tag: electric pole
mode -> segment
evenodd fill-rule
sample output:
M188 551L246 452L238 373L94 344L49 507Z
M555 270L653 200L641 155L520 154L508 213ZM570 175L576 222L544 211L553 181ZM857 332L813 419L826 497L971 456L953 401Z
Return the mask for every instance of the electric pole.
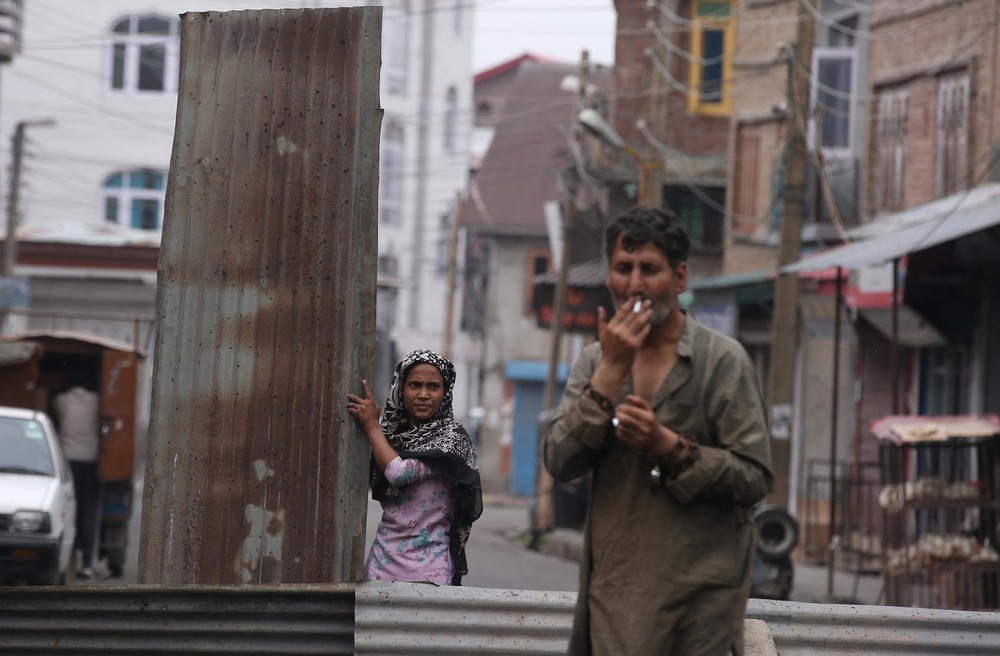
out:
M10 190L8 199L6 229L2 265L0 269L0 276L7 278L13 276L17 255L17 230L22 167L26 128L30 126L52 126L55 122L51 119L32 121L22 121L17 124L12 142L12 160ZM1 330L8 314L6 310L0 310L0 328Z
M565 309L565 302L569 265L569 255L568 240L573 221L576 185L566 184L563 216L559 228L562 235L558 277L553 296L553 310L551 327L552 335L547 377L543 395L543 413L554 409L558 375ZM554 481L542 463L541 436L539 432L539 445L536 475L536 495L531 517L532 522L530 548L537 549L541 535L555 526L554 494ZM589 52L585 50L581 53L578 96L572 106L570 129L570 139L578 139L579 134L578 115L586 105L590 69Z
M810 76L802 71L810 71L815 37L815 0L802 0L798 6L796 43L787 54L788 60L787 154L785 164L777 269L799 260L806 185L807 153L806 134L810 97ZM780 507L788 508L789 490L791 441L794 437L793 413L797 330L798 276L794 273L780 273L776 283L772 318L771 363L769 375L769 401L771 409L772 431L771 449L775 480L771 501Z
M461 194L456 192L449 239L447 270L447 284L444 314L443 339L442 356L446 359L452 360L451 355L453 339L454 303L455 299L457 282L457 258L459 235L459 217L461 198Z

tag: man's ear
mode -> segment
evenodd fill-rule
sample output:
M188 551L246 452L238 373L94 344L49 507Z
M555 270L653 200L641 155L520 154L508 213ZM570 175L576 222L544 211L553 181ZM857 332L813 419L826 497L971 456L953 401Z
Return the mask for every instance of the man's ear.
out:
M683 293L686 289L688 278L688 272L687 261L682 261L674 270L674 275L676 287L676 293Z

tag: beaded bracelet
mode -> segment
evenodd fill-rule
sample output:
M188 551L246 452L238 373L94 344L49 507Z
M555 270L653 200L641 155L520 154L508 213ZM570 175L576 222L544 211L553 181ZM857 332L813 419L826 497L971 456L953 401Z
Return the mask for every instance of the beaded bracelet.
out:
M588 397L595 402L605 414L611 417L615 416L615 407L611 400L593 388L589 382L584 387L582 391L583 395Z

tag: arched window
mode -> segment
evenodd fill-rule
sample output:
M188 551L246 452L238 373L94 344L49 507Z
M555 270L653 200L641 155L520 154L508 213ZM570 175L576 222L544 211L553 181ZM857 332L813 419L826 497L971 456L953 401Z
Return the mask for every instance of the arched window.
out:
M458 107L457 89L453 86L448 89L445 101L445 105L443 133L443 145L444 151L448 154L453 154L456 149L456 138Z
M135 228L151 230L159 229L162 224L166 177L166 171L151 169L137 169L126 171L117 171L108 176L103 184L105 218L106 222L130 226Z
M380 177L380 192L379 207L381 220L380 224L388 226L397 226L401 224L403 196L403 185L405 142L405 134L402 126L394 121L390 121L385 124L385 132L382 144L382 151Z
M132 15L120 19L112 26L110 37L110 90L116 93L174 93L177 89L179 46L179 18L153 15Z
M391 94L398 95L406 95L408 87L408 69L410 57L411 3L407 0L399 0L386 7L391 9L385 17L386 32L385 40L389 48L386 70L386 91Z

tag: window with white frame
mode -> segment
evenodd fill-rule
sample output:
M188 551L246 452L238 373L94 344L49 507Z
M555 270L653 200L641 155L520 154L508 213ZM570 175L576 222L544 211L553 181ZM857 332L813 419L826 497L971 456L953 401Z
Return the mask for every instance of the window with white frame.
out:
M386 69L386 92L395 95L406 95L408 88L408 78L410 55L411 7L409 0L398 0L386 6L388 11L385 17L385 40L389 48Z
M456 149L456 137L458 114L458 108L457 91L453 85L446 93L443 132L443 147L446 154L454 154Z
M109 68L110 91L117 93L153 94L160 93L174 93L177 89L179 46L179 18L154 15L132 15L119 19L112 27L110 37Z
M107 222L148 230L156 230L162 226L166 175L165 171L153 169L137 169L115 172L108 176L103 184L104 206L104 217Z
M829 156L851 157L854 139L854 110L856 102L855 85L857 58L856 50L852 48L837 47L833 48L814 48L812 62L813 80L811 92L812 98L812 113L810 124L811 147L822 147L825 154Z
M935 197L942 197L965 190L968 182L967 175L970 78L967 70L939 78L937 100L935 178Z
M388 121L385 125L385 132L382 147L380 178L380 195L379 202L380 224L388 226L397 226L401 224L403 195L403 183L405 144L404 129L400 124L394 121Z
M874 202L876 212L892 212L904 209L905 195L907 126L909 111L909 101L907 89L881 91L876 95L877 111L875 138L875 152L876 164L874 172L875 179Z

